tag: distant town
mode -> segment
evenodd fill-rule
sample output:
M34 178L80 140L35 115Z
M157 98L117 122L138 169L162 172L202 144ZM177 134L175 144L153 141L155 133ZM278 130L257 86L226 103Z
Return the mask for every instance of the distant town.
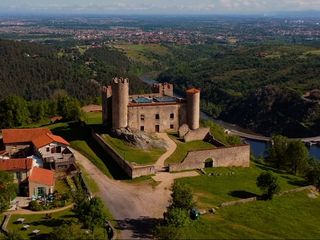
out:
M0 38L13 38L22 40L45 41L70 39L82 41L99 41L103 40L108 43L116 43L123 42L136 44L159 43L168 43L181 45L196 44L202 44L216 42L234 43L241 42L256 42L270 40L277 40L284 38L288 41L296 42L320 40L320 19L314 18L273 18L269 17L263 18L254 18L202 17L190 19L169 16L162 22L156 22L157 18L153 21L149 17L145 17L146 20L151 20L150 24L143 24L144 17L120 17L114 18L106 17L101 17L47 18L23 18L15 19L2 17L0 20Z

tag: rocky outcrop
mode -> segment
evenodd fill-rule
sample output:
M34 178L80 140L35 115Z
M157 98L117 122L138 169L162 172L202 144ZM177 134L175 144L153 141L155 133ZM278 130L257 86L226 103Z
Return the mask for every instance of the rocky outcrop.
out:
M166 148L168 147L166 143L161 139L157 138L155 135L151 135L144 132L138 131L133 130L128 128L119 128L121 129L112 130L111 135L124 141L131 145L136 146L134 147L140 148L146 150L153 148Z

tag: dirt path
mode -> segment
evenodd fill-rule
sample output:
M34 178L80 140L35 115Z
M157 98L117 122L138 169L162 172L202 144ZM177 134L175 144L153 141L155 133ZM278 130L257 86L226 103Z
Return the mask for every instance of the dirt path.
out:
M163 139L166 143L168 146L167 151L161 156L160 157L155 164L156 170L161 170L164 166L165 168L165 161L173 154L176 149L177 146L175 142L165 133L158 133L159 138Z
M161 183L155 187L145 184L132 184L110 179L105 175L85 157L76 151L74 151L77 161L85 168L87 172L98 184L100 191L98 195L102 198L106 205L117 221L119 226L117 227L121 233L120 239L147 238L152 238L152 226L163 217L163 213L166 209L170 195L170 188L175 178L191 176L196 176L198 173L194 171L174 174L166 173L159 173L153 178L157 181L161 181Z
M66 210L72 207L73 207L74 204L70 204L70 205L60 208L51 210L41 211L33 211L25 209L22 209L13 211L9 211L4 214L18 215L16 214L23 215L36 215L45 214L54 213Z

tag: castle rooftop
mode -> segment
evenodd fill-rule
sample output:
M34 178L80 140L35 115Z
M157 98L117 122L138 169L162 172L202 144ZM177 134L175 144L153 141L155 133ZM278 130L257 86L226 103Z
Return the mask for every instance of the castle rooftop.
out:
M200 89L196 88L192 88L190 89L189 89L185 92L192 94L200 93Z
M162 104L169 103L177 103L182 101L182 99L180 98L170 96L156 97L148 97L142 96L140 97L136 97L130 98L130 101L128 101L132 104L155 104L164 103Z

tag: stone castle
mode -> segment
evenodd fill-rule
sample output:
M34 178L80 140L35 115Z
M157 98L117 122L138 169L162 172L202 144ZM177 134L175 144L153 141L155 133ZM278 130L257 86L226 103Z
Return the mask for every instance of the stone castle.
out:
M195 130L199 128L200 114L200 89L193 88L186 90L186 98L175 97L173 93L173 85L166 83L159 83L152 85L153 93L136 95L129 95L129 80L122 78L114 78L110 86L103 87L102 92L103 123L109 126L113 129L129 128L134 130L138 130L149 133L160 132L165 132L170 130L174 131L178 131L180 126L187 124L191 130Z

